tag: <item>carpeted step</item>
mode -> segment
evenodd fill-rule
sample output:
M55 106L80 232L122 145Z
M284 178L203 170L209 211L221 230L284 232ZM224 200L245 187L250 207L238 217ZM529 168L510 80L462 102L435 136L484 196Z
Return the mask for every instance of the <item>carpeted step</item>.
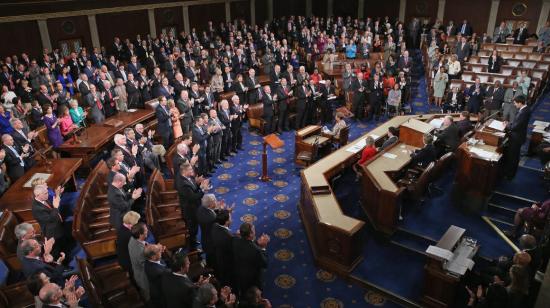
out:
M530 207L534 201L521 197L513 195L500 192L494 192L489 201L490 204L494 204L504 208L510 209L510 210L515 212L520 208L526 207Z
M487 210L487 214L486 216L497 219L498 220L509 223L513 223L513 221L516 211L513 210L494 203L489 203L488 206Z
M429 245L434 245L436 242L432 239L422 236L410 231L403 229L399 228L392 236L390 239L391 243L398 246L411 251L419 254L426 255L425 251Z

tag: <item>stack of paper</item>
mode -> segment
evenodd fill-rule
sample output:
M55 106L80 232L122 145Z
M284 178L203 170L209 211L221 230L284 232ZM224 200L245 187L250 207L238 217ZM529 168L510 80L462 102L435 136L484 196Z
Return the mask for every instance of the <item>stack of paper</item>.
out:
M345 150L352 153L357 153L363 149L366 145L366 141L365 139L361 139L350 147Z
M438 129L442 126L443 122L443 119L439 118L437 118L432 120L428 123L431 125L435 128Z
M427 248L426 253L437 258L440 258L449 261L453 258L453 254L451 251L435 246L431 245Z
M497 153L492 152L484 150L479 148L473 147L471 147L470 150L471 153L483 159L493 161L497 161L500 157L501 156Z
M491 128L500 131L504 131L505 127L504 122L496 120L492 120L489 126L489 128Z
M397 156L397 155L390 153L384 153L383 156L384 157L391 159L395 159Z

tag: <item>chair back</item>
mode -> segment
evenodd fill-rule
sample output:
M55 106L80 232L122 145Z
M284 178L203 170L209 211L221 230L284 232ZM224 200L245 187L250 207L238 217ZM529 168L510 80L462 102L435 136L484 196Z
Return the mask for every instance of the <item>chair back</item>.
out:
M17 271L21 269L21 264L19 260L16 255L17 249L18 241L14 233L15 226L18 224L16 216L10 211L6 210L0 219L0 257L6 264L11 271Z
M339 135L338 143L338 147L341 147L347 144L348 142L349 137L350 125L347 125L347 126L341 129Z
M105 307L101 297L101 289L102 287L99 280L97 278L93 268L86 260L81 258L77 258L77 263L81 278L82 283L90 302L92 307Z
M429 184L432 180L433 172L435 164L435 162L431 162L424 170L413 185L412 198L415 200L421 200L425 193L427 189Z

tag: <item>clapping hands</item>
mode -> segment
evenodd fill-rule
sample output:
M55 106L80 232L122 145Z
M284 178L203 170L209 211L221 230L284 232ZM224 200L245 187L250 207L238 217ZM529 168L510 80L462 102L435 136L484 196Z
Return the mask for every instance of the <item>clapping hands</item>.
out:
M260 247L265 249L270 240L270 237L266 234L262 234L258 240L257 239L257 243Z

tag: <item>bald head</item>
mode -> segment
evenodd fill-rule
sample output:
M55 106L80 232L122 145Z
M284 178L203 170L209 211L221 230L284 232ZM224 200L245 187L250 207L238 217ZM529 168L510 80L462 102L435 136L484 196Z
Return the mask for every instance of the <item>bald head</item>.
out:
M39 296L40 300L45 304L58 304L60 300L62 295L62 291L61 289L57 284L53 283L47 283L40 289Z
M121 188L126 184L126 178L123 174L119 173L116 173L113 178L112 185L120 189Z

